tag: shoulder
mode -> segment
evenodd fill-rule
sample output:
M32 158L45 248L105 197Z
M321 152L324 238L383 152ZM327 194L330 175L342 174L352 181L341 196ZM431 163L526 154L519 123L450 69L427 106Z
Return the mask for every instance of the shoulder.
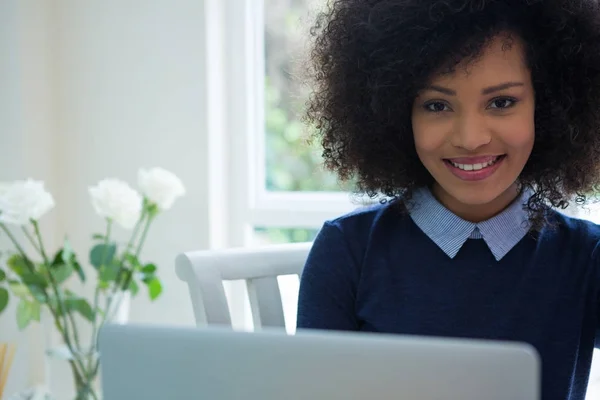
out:
M361 264L367 250L372 248L375 243L376 247L385 246L397 232L406 230L404 226L411 220L402 203L394 200L384 203L360 207L353 211L325 221L313 244L318 248L327 248L327 254L331 254L341 248L350 253L357 264Z
M391 200L385 203L380 203L367 206L359 207L353 211L332 219L325 221L323 229L331 230L335 229L343 234L346 238L357 240L366 239L371 236L376 231L386 231L392 228L397 229L399 224L410 219L401 202L397 200Z
M383 204L378 204L360 207L353 211L325 221L323 225L313 242L303 272L303 280L305 289L312 282L324 280L334 282L336 286L342 281L354 288L358 284L366 255L370 250L377 251L390 242L390 232L398 229L402 225L401 221L410 219L403 209L402 204L394 200Z
M590 220L582 218L567 215L557 210L552 210L548 212L549 220L559 232L565 233L587 235L600 238L600 225Z
M545 258L545 262L563 273L563 277L570 276L574 277L580 282L593 282L591 287L596 291L600 282L600 225L592 221L582 218L568 216L556 211L552 211L550 217L555 227L545 228L540 232L540 239L536 245L536 249L540 256Z
M544 228L540 233L540 239L548 241L557 241L561 243L566 243L577 249L582 250L587 247L590 251L595 251L600 241L600 226L594 222L581 218L566 215L559 211L553 210L548 213L549 226Z

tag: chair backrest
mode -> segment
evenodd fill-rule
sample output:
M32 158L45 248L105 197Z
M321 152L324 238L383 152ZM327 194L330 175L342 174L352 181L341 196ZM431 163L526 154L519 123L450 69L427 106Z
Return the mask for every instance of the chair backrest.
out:
M178 255L176 259L176 272L178 277L187 283L197 326L220 325L232 326L231 317L223 284L224 281L244 280L246 283L255 331L265 327L276 327L285 328L284 313L277 276L290 275L300 275L306 261L312 243L287 244L263 246L254 248L239 248L220 250L210 250L186 252Z

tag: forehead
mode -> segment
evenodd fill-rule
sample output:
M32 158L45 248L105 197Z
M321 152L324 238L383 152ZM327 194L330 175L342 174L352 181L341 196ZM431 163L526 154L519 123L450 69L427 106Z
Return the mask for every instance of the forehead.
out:
M457 89L461 86L465 85L474 86L487 86L505 82L518 80L527 83L530 81L530 71L527 64L524 45L521 40L517 38L504 36L498 36L490 41L482 50L481 54L477 57L473 59L463 61L454 68L452 72L437 74L433 76L430 82L450 87L451 86Z

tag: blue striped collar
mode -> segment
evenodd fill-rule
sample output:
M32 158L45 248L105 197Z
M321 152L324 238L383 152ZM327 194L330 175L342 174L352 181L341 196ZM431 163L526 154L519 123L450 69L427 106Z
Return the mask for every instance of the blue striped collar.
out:
M488 220L478 223L473 223L460 218L442 205L427 188L421 188L414 193L409 210L410 215L417 226L451 258L454 258L466 241L470 238L474 239L483 238L497 261L506 255L527 233L530 227L527 214L523 207L532 193L524 191L512 204L499 214Z

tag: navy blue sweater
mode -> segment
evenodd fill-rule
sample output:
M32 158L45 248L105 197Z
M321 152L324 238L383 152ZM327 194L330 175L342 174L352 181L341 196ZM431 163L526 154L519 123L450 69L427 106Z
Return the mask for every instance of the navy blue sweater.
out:
M598 243L600 239L600 226L552 212L550 219L555 225L527 235L500 261L496 261L483 239L468 239L454 259L450 258L416 226L410 217L399 214L394 206L386 205L363 210L326 223L316 238L301 278L297 320L297 328L359 331L522 341L529 343L537 349L542 359L542 391L544 400L584 400L599 320L599 292Z

